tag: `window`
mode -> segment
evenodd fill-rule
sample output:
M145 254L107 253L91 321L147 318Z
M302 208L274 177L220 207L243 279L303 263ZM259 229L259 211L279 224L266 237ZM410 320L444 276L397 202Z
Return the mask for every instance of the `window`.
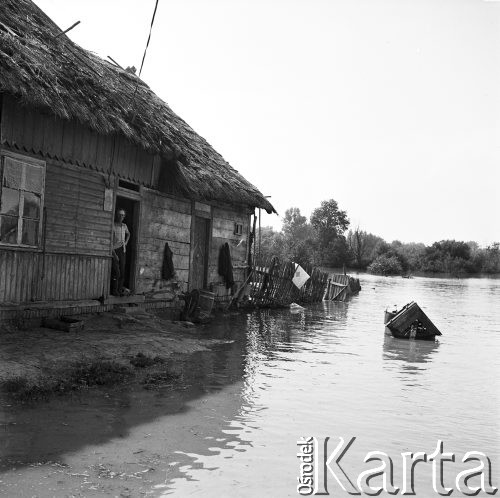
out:
M123 180L120 179L119 182L119 187L139 192L140 190L140 186L137 184L136 184Z
M243 233L243 224L238 223L234 223L234 234L237 235L242 235Z
M45 163L13 154L0 156L1 187L0 196L0 244L35 247L40 243L43 203L45 168Z

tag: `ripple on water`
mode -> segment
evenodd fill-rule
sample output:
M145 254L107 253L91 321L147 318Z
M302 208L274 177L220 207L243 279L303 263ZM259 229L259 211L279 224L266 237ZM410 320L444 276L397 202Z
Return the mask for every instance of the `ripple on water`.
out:
M352 455L358 458L358 473L366 468L361 459L367 451L380 450L397 457L403 451L433 451L439 438L460 457L467 451L478 449L499 460L499 387L498 372L500 332L500 280L489 279L389 278L360 275L362 291L347 303L320 303L293 314L286 310L262 310L215 323L205 330L206 335L234 340L212 351L192 358L186 367L184 390L144 394L116 391L106 399L89 399L87 406L61 402L47 405L30 418L24 413L16 426L5 425L9 443L1 451L13 451L19 460L27 459L30 451L42 460L66 460L76 468L94 452L103 452L118 465L136 453L154 458L157 471L149 473L149 482L126 483L136 491L178 495L223 496L237 488L238 496L294 496L298 467L295 442L300 436L357 438ZM383 310L413 300L417 301L444 334L437 343L398 340L384 334ZM44 430L41 419L56 425L64 419L69 424L64 441L58 446L36 436ZM6 482L15 478L43 482L39 476L22 467L1 476ZM418 496L431 496L430 475L423 472L417 478ZM12 421L19 413L4 407L4 421ZM96 432L86 443L82 441L90 428ZM76 429L80 420L86 420L87 430Z

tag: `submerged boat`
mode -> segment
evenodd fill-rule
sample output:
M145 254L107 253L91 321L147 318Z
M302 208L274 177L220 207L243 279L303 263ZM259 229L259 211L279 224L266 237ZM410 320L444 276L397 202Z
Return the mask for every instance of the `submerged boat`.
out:
M410 302L401 309L393 312L385 311L385 325L394 337L406 339L429 340L435 340L435 336L441 336L442 334L422 310L416 302Z

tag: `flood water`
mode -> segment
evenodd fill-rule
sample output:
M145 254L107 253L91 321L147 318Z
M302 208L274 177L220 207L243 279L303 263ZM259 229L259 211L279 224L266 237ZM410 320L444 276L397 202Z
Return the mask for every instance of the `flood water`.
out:
M184 376L177 387L149 392L138 386L127 386L22 406L4 400L0 412L0 496L256 496L296 496L299 467L297 440L302 436L314 436L322 444L325 437L331 437L330 453L340 440L356 437L341 465L354 483L361 472L379 465L363 461L368 451L384 451L394 462L394 485L402 487L402 452L435 452L438 440L443 441L444 451L456 454L456 461L444 464L444 486L454 488L453 496L463 496L454 484L458 472L478 465L460 462L467 451L481 451L491 459L493 485L499 486L499 424L500 279L384 278L362 274L362 291L346 303L323 302L293 314L288 310L266 310L231 316L199 329L199 335L227 340L210 351L194 354L188 361L178 360ZM407 341L384 335L383 310L416 300L443 334L439 342ZM439 496L432 486L432 464L423 462L415 467L415 490L418 497ZM330 475L327 488L331 496L349 496ZM371 486L381 485L381 478L374 478ZM473 478L468 485L478 485L480 478Z

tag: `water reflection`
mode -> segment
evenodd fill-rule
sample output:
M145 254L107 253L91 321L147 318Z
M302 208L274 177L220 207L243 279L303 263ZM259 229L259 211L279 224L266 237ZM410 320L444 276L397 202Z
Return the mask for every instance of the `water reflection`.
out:
M393 454L435 447L436 439L444 439L460 454L473 449L494 455L498 437L498 391L497 368L500 281L469 282L423 279L388 279L366 275L360 295L347 303L324 302L293 313L287 310L262 310L228 317L196 330L196 334L228 342L183 361L183 382L177 389L151 392L126 387L109 393L38 405L32 409L5 406L0 422L5 422L0 457L11 457L27 462L35 458L63 462L72 468L65 473L36 472L30 467L5 470L0 481L0 496L5 483L30 483L24 494L5 492L5 496L53 495L52 490L62 477L59 496L106 496L172 493L176 496L229 496L236 488L239 497L294 495L297 473L295 440L302 435L358 437L360 452L377 449ZM417 300L445 334L440 342L402 340L383 335L383 310L389 305ZM129 479L122 484L91 473L97 454L114 470L131 474L130 462L152 468L143 480ZM427 497L433 495L428 482L421 483ZM98 487L96 493L89 493L89 482ZM87 473L92 478L67 477ZM489 388L488 396L484 395L485 378Z
M322 308L325 314L325 315L321 317L321 321L328 320L332 320L344 323L346 320L350 302L344 302L324 301L317 305L317 309ZM355 302L358 297L359 296L355 296L351 299Z
M3 399L0 405L0 423L3 427L0 437L0 473L11 468L58 460L66 453L75 451L83 446L103 444L112 439L127 437L134 426L146 423L163 416L184 413L189 410L189 402L208 393L217 392L242 379L245 369L244 357L246 346L244 340L235 340L219 346L212 350L193 353L188 359L184 357L172 358L171 368L181 374L181 379L175 387L148 391L139 386L123 386L118 388L98 389L69 396L26 404L21 404ZM241 408L241 402L234 396L234 414Z
M286 322L285 314L271 314L271 310L264 310L248 315L247 319L248 343L248 347L249 353L256 354L260 353L264 355L271 353L277 344L284 343L289 343L291 340L290 329ZM287 319L293 318L295 320L302 321L304 313L294 315L288 314Z
M395 364L403 375L402 379L408 380L407 375L419 375L431 367L423 364L432 363L435 359L440 343L437 341L428 341L406 340L393 337L386 334L384 335L383 350L384 368L388 370L393 370Z

